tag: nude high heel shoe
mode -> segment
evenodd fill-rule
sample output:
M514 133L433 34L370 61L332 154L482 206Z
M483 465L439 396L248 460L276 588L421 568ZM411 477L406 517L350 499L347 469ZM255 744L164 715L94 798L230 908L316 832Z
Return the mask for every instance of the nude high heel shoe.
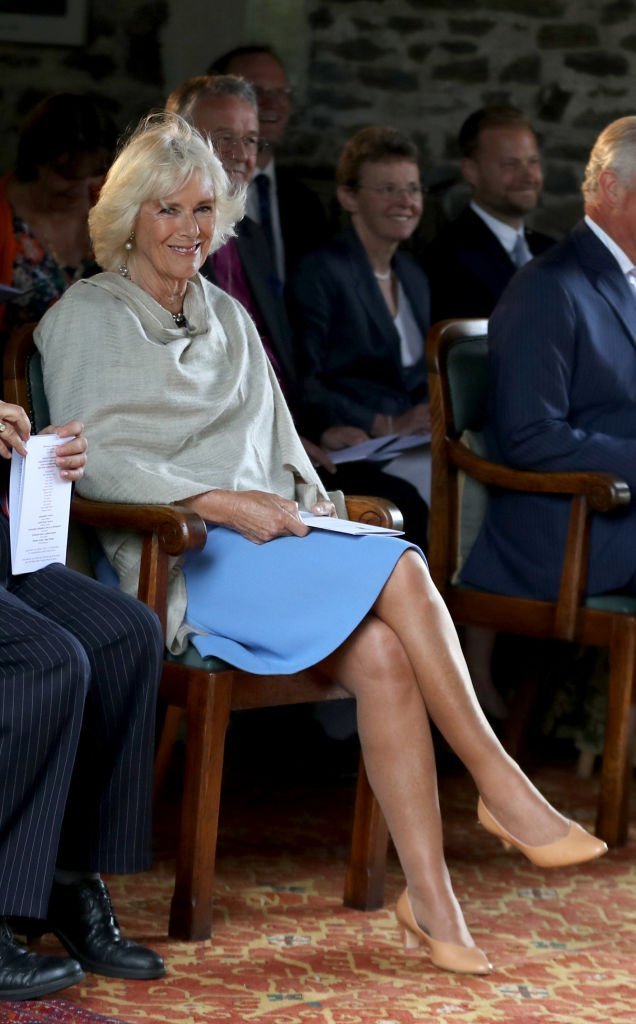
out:
M428 946L432 963L441 969L456 973L485 975L489 973L492 968L485 955L478 947L471 947L435 940L419 926L415 918L408 895L406 888L397 901L396 915L406 953L414 956L421 945Z
M510 834L493 816L479 796L478 805L478 820L485 830L498 837L506 848L514 847L526 856L531 862L540 867L559 867L570 866L586 862L604 855L608 849L607 844L575 823L570 821L568 834L550 843L538 846L532 846L525 844Z

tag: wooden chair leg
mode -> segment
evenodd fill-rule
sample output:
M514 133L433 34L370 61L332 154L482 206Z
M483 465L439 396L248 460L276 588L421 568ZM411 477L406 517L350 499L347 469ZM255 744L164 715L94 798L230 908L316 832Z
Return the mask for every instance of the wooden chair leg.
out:
M636 671L636 618L627 615L615 623L610 648L610 678L600 793L597 813L596 832L611 846L623 845L627 842L630 786L632 771L632 739L634 727L634 682Z
M552 640L510 636L504 654L503 664L499 666L499 672L516 681L515 689L509 700L509 713L503 728L503 744L507 752L518 762L528 764L536 752L536 731L546 706L546 701L552 693L551 678L558 673L554 666L565 664L570 657L570 647Z
M504 728L503 745L507 752L516 760L522 762L526 760L528 745L528 734L536 716L537 707L539 703L539 685L536 673L531 670L519 669L517 687L510 703L509 714Z
M233 672L213 674L195 669L187 680L188 693L186 755L180 833L177 857L175 885L170 912L169 935L173 938L188 940L202 940L210 937L212 928L212 908L224 746L232 699Z
M388 837L388 829L382 812L368 781L362 753L359 764L354 811L352 843L350 860L346 874L344 892L344 905L361 910L374 910L383 907Z
M185 712L182 707L168 706L165 710L165 714L155 755L153 775L153 803L156 804L162 795L174 747Z

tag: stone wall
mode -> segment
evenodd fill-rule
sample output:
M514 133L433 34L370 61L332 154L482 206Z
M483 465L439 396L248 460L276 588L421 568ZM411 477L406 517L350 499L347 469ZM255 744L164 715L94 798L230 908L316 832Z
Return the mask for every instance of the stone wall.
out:
M456 179L458 171L457 132L467 113L487 102L515 103L531 116L543 141L547 185L537 223L558 233L568 228L580 214L579 186L586 157L598 131L614 118L636 112L636 4L631 0L480 0L310 0L306 7L310 38L310 56L303 102L289 137L289 157L308 167L331 167L347 134L368 123L391 123L411 133L420 145L429 182L439 184Z
M441 191L458 178L458 159L454 137L467 113L486 102L513 102L531 115L542 138L547 174L544 201L536 223L558 233L568 228L580 213L579 184L584 161L598 130L613 118L636 111L636 0L295 0L119 0L88 0L87 41L83 47L43 46L0 42L0 170L11 162L18 118L40 96L57 89L92 91L106 96L121 128L160 103L178 78L203 71L209 59L225 47L253 40L255 26L267 25L267 40L286 55L296 87L296 108L282 159L301 167L329 199L334 164L342 143L352 131L367 123L391 123L411 133L422 147L425 178Z
M76 47L59 45L51 46L0 41L0 167L4 169L12 160L16 127L24 113L46 94L56 91L87 92L107 97L114 118L121 128L164 101L164 74L161 56L160 33L169 13L166 0L89 0L85 45Z

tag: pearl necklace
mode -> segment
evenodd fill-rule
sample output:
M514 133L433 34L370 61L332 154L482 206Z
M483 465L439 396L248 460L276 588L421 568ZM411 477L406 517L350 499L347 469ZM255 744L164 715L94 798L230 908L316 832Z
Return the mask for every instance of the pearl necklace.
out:
M168 310L165 310L170 313L170 315L174 322L177 328L189 330L190 326L189 322L183 312L172 313ZM131 280L129 268L126 264L123 264L118 267L119 274L124 278L128 280Z
M373 271L375 278L381 281L389 281L392 275L392 270L387 271L389 272L382 273L375 271Z

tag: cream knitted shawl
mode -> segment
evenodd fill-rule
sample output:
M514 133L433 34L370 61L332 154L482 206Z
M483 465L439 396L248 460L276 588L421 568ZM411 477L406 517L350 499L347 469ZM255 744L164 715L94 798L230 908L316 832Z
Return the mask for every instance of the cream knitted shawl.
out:
M170 314L141 288L111 272L75 283L43 318L34 335L43 360L44 382L53 423L62 423L76 417L83 420L91 448L85 475L77 491L88 498L135 503L172 503L214 488L269 491L297 500L305 508L326 494L297 436L285 401L251 319L240 304L198 275L189 282L183 307L190 329L176 328ZM100 538L126 592L136 594L141 544L138 536L103 530ZM185 585L177 563L171 569L168 642L174 651L183 649L187 632L183 623L186 606Z

